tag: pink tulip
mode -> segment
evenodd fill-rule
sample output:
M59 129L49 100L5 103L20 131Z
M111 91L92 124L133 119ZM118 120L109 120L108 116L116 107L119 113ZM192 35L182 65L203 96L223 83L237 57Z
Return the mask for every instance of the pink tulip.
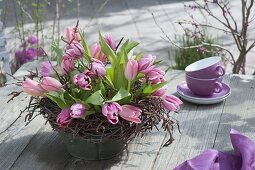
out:
M52 91L60 91L62 87L62 85L57 79L50 77L43 77L41 83L42 88L45 90L49 92Z
M96 43L92 45L91 50L92 58L98 59L99 60L104 63L107 61L107 57L106 56L103 52L101 48L100 44Z
M80 56L77 56L74 51L75 50L71 48L67 50L66 49L65 55L64 53L63 58L68 58L74 60L79 59Z
M153 85L154 85L167 81L163 78L165 77L158 77L160 78L150 79L149 80L152 84Z
M178 111L180 107L181 104L183 103L180 99L173 95L168 95L164 97L163 104L164 108L170 111Z
M47 92L47 91L43 89L39 83L35 81L28 78L26 80L22 82L22 89L24 92L29 94L33 96L43 96L43 94Z
M122 105L122 111L119 112L119 114L122 118L131 122L137 123L141 123L141 121L139 117L141 114L142 110L137 107L130 105Z
M62 109L60 113L57 117L56 121L59 126L63 128L68 126L72 119L72 118L70 114L71 114L71 109L69 108L66 108Z
M117 124L118 122L118 114L121 110L122 112L122 108L118 103L114 102L111 102L113 103L105 103L102 108L102 114L107 117L108 121L113 124Z
M104 38L106 42L111 48L112 50L116 51L116 43L111 34L106 34L104 37Z
M80 103L76 103L71 106L71 111L72 111L70 115L71 115L72 118L82 118L84 115L86 111L86 107L82 104Z
M132 59L131 59L127 62L125 70L125 76L127 80L134 80L136 77L138 73L138 62L136 60Z
M152 92L152 96L156 96L160 97L164 96L167 90L167 86L164 86L154 92L153 94Z
M52 62L46 61L42 62L41 65L40 74L44 77L50 77L55 75L54 68L53 70L53 65L50 63Z
M93 72L89 70L86 70L82 73L88 76L92 79L98 78L98 75L97 75Z
M106 70L104 65L100 60L93 58L92 59L91 70L96 76L100 76L104 77L106 73Z
M139 68L139 72L141 72L145 74L150 71L153 67L153 64L156 58L156 56L148 55L143 57L138 61Z
M69 43L70 42L73 40L78 42L78 40L79 42L81 38L79 34L79 27L76 31L75 28L76 27L72 28L66 28L65 31L66 37Z
M160 79L164 78L165 72L158 68L153 68L153 69L146 73L147 78L148 76L149 81L153 81L151 80L156 79L158 78Z
M84 49L84 48L81 43L77 42L78 41L73 41L70 45L72 49L73 49L75 54L78 56L82 56L85 50Z
M66 57L65 56L62 60L61 65L61 71L64 75L68 75L70 72L74 70L74 61L73 60Z
M74 84L75 84L81 87L82 89L87 90L91 90L92 88L91 83L91 79L88 75L86 71L85 73L80 73L82 74L75 75L73 80Z

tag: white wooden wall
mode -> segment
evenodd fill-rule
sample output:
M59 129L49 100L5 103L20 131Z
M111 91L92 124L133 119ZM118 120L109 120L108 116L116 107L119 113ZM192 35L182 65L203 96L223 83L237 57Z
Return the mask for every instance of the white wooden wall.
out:
M4 29L3 27L3 23L1 21L1 17L0 19L0 61L3 62L3 69L5 73L9 73L6 75L7 76L7 80L8 80L12 77L8 75L9 74L11 74L11 71L9 61L9 54L6 49L5 47L6 43L6 40L4 36L3 29ZM1 6L2 0L0 0L0 8L2 5ZM0 9L0 17L1 15L1 7Z

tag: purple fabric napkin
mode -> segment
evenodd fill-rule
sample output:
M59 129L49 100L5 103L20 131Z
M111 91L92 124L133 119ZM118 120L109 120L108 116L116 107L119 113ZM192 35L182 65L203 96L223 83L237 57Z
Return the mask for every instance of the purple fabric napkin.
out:
M234 149L235 150L235 154L231 154L222 152L212 149L210 149L197 156L190 160L188 160L177 166L174 170L255 170L255 143L245 136L241 134L237 131L233 129L231 129L230 134L231 141Z

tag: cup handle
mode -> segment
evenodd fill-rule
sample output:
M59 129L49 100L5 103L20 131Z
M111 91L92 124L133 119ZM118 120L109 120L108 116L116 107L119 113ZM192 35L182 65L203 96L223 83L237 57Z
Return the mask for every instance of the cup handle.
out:
M225 70L224 67L223 67L219 65L219 66L216 67L217 73L218 71L218 76L223 76L225 74Z
M214 89L215 94L216 93L220 93L222 91L223 87L221 83L219 82L215 82Z

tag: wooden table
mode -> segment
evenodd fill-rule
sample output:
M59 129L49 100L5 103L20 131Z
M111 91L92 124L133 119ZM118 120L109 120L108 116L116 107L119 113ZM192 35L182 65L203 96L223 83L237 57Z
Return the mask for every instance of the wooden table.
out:
M24 119L24 115L12 123L19 115L19 111L27 104L28 98L24 95L19 96L16 100L7 104L8 97L6 96L12 91L21 89L11 85L6 87L0 88L0 133L0 142L0 169L17 169L21 170L40 169L44 170L51 169L140 169L144 170L155 169L171 169L182 162L193 157L207 149L212 148L218 149L224 151L231 151L232 147L229 136L230 129L233 128L243 133L253 140L255 140L255 77L248 75L226 75L223 81L231 86L232 92L231 96L223 102L212 105L198 105L184 102L179 113L174 116L179 120L181 129L181 134L176 130L174 134L175 140L169 147L163 147L164 142L168 137L166 133L162 131L156 131L141 138L137 138L129 145L128 152L124 152L121 157L110 160L97 162L95 161L84 161L74 158L69 155L57 133L52 131L50 126L45 124L45 120L41 117L37 117L32 123L25 127ZM175 92L177 83L178 84L184 80L184 73L181 71L173 71L167 74L169 81L169 92ZM39 64L35 62L22 67L16 74L17 77L24 75L26 69L32 69Z

